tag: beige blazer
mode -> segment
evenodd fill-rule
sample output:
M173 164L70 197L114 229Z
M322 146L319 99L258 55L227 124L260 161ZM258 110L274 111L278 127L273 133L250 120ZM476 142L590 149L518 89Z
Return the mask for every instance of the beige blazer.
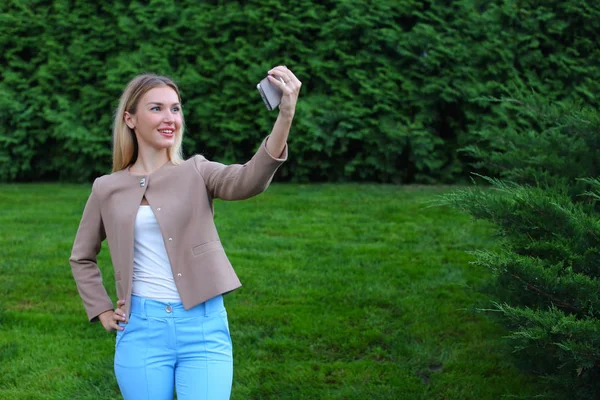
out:
M97 178L94 182L74 242L70 259L73 274L89 320L93 322L98 320L98 314L115 308L103 284L97 258L103 239L107 239L115 276L117 297L126 300L124 311L129 320L132 286L134 243L134 221L144 195L154 213L159 224L177 288L185 309L189 309L217 295L229 292L242 286L224 251L214 223L212 203L213 199L236 200L247 199L266 190L279 166L287 159L287 144L280 158L271 157L266 148L267 137L261 144L255 155L245 164L226 165L210 161L199 155L194 156L177 166L169 162L150 174L143 176L132 175L127 169Z

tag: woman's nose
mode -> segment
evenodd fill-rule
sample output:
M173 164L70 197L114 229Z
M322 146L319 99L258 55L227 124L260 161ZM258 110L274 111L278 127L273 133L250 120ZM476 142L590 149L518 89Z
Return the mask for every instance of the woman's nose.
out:
M171 111L168 111L164 114L163 118L164 122L173 122L174 120L174 116L172 112Z

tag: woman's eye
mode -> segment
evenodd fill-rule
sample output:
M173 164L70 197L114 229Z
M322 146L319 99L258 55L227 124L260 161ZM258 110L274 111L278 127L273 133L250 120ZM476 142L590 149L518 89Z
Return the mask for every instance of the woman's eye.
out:
M154 111L160 111L160 107L158 106L154 106L156 107L152 107L151 110Z
M174 112L179 112L180 110L180 108L179 107L175 107L171 110Z

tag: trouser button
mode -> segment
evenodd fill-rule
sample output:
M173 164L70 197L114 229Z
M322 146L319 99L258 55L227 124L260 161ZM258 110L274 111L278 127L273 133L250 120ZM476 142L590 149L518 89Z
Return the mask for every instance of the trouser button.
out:
M165 309L167 313L171 313L172 312L172 308L169 304Z

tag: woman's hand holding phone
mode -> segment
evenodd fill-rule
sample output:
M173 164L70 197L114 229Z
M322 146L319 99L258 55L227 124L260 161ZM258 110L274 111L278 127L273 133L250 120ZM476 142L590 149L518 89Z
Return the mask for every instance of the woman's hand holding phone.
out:
M294 117L297 100L302 83L297 78L286 66L277 66L268 71L268 74L267 78L270 84L281 90L281 99L279 103L279 114L290 119Z

